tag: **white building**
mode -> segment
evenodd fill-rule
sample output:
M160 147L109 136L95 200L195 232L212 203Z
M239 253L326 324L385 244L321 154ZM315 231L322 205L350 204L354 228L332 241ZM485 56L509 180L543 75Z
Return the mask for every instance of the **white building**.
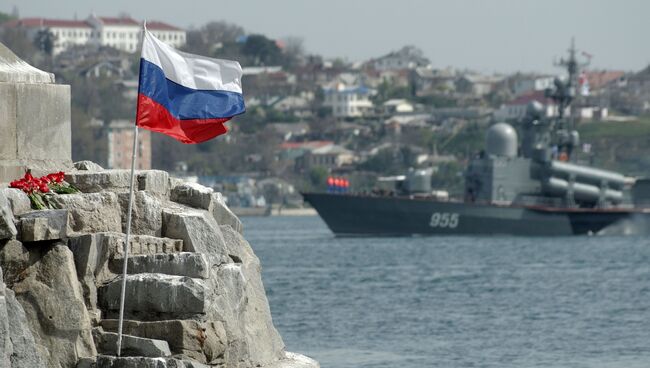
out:
M42 18L26 18L10 21L2 25L3 28L24 28L29 37L34 39L40 30L48 30L54 37L53 54L56 55L74 45L92 45L109 46L127 52L134 53L139 50L140 44L142 24L128 16L118 17L99 17L92 15L87 19L82 21L72 20L62 20ZM175 47L182 47L186 42L186 31L162 22L153 21L147 23L147 28L150 32L163 41Z
M408 113L414 112L414 106L408 100L402 99L392 99L383 103L383 109L385 114Z
M531 76L529 77L521 78L516 80L513 87L513 91L516 96L520 96L531 92L538 91L543 91L548 88L552 88L554 85L554 77L548 76Z
M48 30L54 37L53 49L52 51L55 55L67 48L74 45L86 44L92 41L94 36L92 27L85 21L50 19L40 18L24 18L10 21L2 24L2 28L21 28L25 29L27 35L31 40L35 39L39 31L44 30Z
M421 50L413 46L406 46L401 49L390 53L374 60L372 64L376 70L380 71L395 70L414 69L418 67L431 67L431 62L426 58Z
M325 97L324 106L332 108L333 117L343 118L350 117L361 117L372 112L374 105L370 99L377 91L364 86L354 86L348 87L342 83L338 83L335 88L324 88Z

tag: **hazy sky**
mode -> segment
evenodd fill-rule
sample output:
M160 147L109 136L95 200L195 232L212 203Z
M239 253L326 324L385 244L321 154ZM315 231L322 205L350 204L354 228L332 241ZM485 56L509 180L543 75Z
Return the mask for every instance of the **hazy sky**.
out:
M211 20L226 20L244 27L248 32L261 33L274 38L293 36L302 38L308 51L330 57L341 57L354 61L382 55L407 44L412 44L422 49L436 67L452 66L489 72L536 71L554 71L552 64L555 57L563 56L573 35L579 49L593 54L592 67L638 70L650 64L650 0L604 0L447 0L443 1L407 0L334 0L322 1L300 0L188 0L180 1L144 0L3 0L0 4L0 11L9 12L15 4L22 17L41 16L56 18L85 18L93 11L99 15L116 15L123 11L138 19L160 20L184 27L199 26Z

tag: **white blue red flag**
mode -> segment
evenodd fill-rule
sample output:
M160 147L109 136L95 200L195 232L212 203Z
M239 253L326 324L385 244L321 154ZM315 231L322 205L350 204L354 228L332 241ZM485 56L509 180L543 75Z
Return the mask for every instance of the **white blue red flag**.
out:
M181 52L161 41L144 29L139 81L136 124L140 127L168 135L184 143L200 143L227 132L224 123L233 117L245 112L245 108L241 85L242 69L238 62L211 58Z

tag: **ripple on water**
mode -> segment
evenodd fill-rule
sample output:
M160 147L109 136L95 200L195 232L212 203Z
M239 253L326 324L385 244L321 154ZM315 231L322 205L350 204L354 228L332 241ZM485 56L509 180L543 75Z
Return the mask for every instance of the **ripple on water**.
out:
M265 218L244 218L245 235L262 261L263 276L275 324L289 350L305 353L319 360L323 367L532 367L649 367L650 356L650 239L641 238L592 237L540 238L497 237L334 238L318 217L269 217Z

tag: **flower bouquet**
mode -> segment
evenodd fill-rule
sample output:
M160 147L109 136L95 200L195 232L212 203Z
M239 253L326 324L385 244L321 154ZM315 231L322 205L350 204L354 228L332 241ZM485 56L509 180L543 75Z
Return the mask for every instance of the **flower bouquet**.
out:
M77 193L80 191L64 180L65 176L64 172L51 173L39 178L32 175L30 170L27 170L23 178L11 182L9 187L19 189L26 193L30 199L32 208L37 209L41 209L50 208L48 197L54 194L64 194Z

